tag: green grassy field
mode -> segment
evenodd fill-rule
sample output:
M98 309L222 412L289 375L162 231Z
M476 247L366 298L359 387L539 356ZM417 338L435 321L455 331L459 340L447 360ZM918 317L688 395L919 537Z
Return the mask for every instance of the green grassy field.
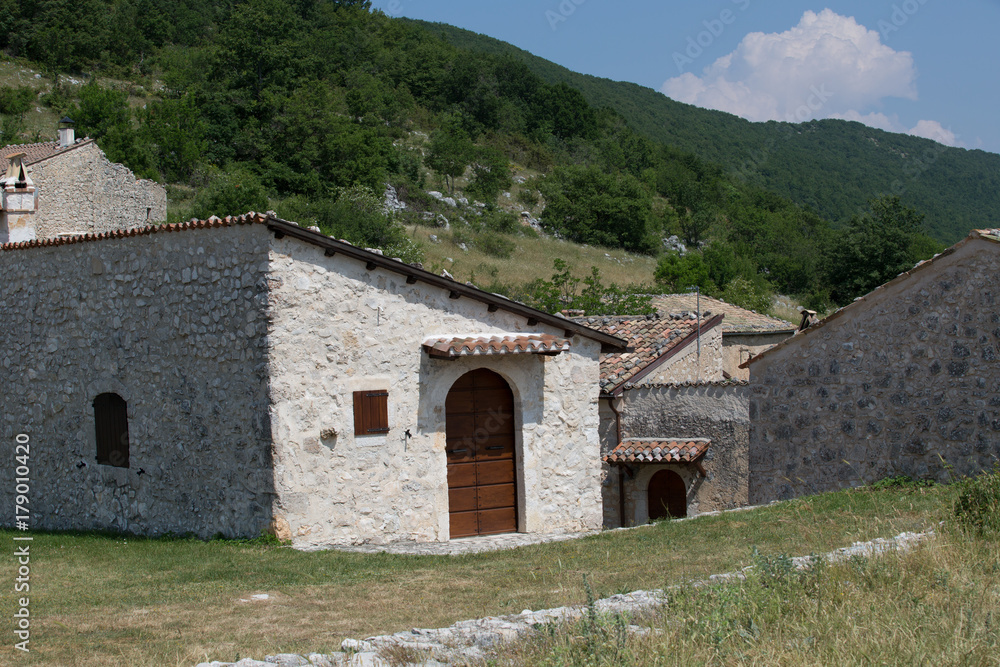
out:
M585 602L584 574L598 597L634 590L663 587L734 570L753 562L754 548L767 555L821 553L851 543L934 526L950 508L954 491L942 488L842 492L782 503L755 510L606 533L577 541L527 547L505 552L455 557L417 557L329 552L301 553L286 547L188 540L159 540L86 534L35 534L31 549L31 654L15 653L12 640L0 649L0 663L62 665L191 665L204 660L229 660L285 652L301 653L337 651L342 638L394 632L413 627L442 627L459 620ZM9 555L0 563L0 581L14 582L16 561ZM0 600L0 615L11 625L15 604L10 593ZM14 532L0 532L12 555ZM243 601L262 593L270 597L265 601Z

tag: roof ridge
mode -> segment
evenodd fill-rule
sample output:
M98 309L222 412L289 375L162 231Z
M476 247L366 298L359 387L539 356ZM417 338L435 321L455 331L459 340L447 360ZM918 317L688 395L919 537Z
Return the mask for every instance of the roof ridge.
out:
M348 256L368 262L371 270L377 266L402 274L415 281L419 280L439 288L449 290L455 299L467 295L489 305L491 309L500 308L532 320L544 322L551 327L578 334L602 344L602 349L624 349L628 342L616 336L531 307L500 295L495 295L474 286L459 282L450 277L439 276L424 269L419 265L410 265L397 258L390 258L343 241L339 241L320 232L301 227L298 223L281 219L272 211L261 213L251 211L244 214L220 218L212 215L207 220L192 219L187 222L151 225L129 229L0 244L0 253L21 250L59 246L121 238L152 235L156 233L225 227L249 224L264 224L278 239L288 236L325 249L329 252Z

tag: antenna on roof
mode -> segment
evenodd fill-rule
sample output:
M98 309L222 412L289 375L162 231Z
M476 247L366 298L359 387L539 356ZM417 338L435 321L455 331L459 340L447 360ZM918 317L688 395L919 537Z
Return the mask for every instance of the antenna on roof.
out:
M689 293L693 291L697 293L697 311L696 316L697 328L696 332L697 346L697 379L701 381L701 364L700 360L701 348L700 340L701 326L701 317L702 315L700 305L700 285L696 285L687 288L687 292Z

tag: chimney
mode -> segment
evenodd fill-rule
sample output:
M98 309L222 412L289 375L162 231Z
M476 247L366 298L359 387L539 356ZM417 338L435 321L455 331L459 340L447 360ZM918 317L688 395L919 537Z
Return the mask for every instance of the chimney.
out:
M67 148L75 143L75 131L73 127L74 123L68 116L64 116L59 122L58 131L59 140L58 142L60 148Z
M817 322L817 312L812 310L804 309L802 311L802 320L800 325L798 331L803 331L805 330Z
M33 216L37 208L37 195L35 186L28 174L24 163L25 153L17 153L10 156L10 163L4 177L0 181L0 243L17 242L34 240L36 236Z

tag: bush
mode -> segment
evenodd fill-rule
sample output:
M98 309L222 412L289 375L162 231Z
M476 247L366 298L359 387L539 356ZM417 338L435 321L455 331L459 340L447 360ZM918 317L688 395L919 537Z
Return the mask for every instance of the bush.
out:
M964 478L958 484L959 494L954 506L954 514L959 524L967 531L981 536L987 534L1000 534L1000 464L995 464L993 471L984 473L974 478Z
M268 198L267 193L257 176L245 167L232 165L225 170L212 169L209 175L209 183L199 190L194 199L191 213L194 217L205 219L213 215L220 217L231 215L239 215L250 211L263 212L268 209Z
M511 240L502 235L495 232L488 231L479 235L474 241L474 246L483 253L496 258L505 259L511 257L516 248L516 244Z

